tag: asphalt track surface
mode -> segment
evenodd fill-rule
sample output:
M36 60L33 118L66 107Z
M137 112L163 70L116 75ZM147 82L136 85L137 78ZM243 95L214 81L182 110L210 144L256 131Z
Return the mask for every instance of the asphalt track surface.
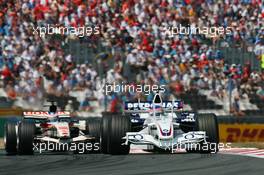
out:
M194 175L200 174L207 175L237 175L259 175L264 173L264 159L235 155L217 154L208 155L204 154L190 154L186 153L168 154L133 154L121 156L115 156L99 154L87 154L75 155L71 153L56 153L36 154L32 156L6 156L4 151L0 151L0 175L17 175L15 174L23 175L32 175L36 174L40 175L44 174L47 175L72 175L76 174L81 175L85 174L86 175L123 175L127 174L132 175L150 175L175 174L179 175L183 174Z

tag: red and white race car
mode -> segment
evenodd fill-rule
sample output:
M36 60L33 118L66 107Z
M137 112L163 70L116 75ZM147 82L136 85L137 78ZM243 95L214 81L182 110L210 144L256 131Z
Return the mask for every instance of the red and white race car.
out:
M5 128L5 133L4 137L5 147L7 154L32 154L37 151L41 153L45 151L72 151L76 153L84 153L92 151L99 151L100 145L99 141L100 133L100 124L101 122L99 118L98 119L94 118L93 120L78 120L70 116L70 112L64 111L57 111L57 107L52 103L48 112L38 111L24 112L22 121L18 122L7 122Z

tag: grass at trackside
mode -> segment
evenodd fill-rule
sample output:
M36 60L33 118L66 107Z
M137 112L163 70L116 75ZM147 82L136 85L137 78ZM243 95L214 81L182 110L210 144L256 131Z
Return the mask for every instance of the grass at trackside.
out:
M236 147L251 148L255 148L264 149L264 142L247 142L245 143L233 143L232 142L231 147Z

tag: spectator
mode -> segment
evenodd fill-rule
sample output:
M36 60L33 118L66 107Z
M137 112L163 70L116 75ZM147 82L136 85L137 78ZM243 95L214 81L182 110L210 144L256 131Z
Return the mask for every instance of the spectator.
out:
M234 99L232 106L232 108L231 112L236 116L244 116L245 114L241 111L240 106L240 101L239 103L240 97L239 96L235 96Z
M209 43L215 44L221 37L223 45L227 47L234 45L240 48L248 44L254 45L256 54L263 64L263 3L259 1L232 1L228 2L224 1L218 2L204 1L203 3L172 1L148 1L144 0L138 1L119 1L115 0L109 1L38 1L29 0L15 1L2 0L0 4L0 68L4 85L10 84L14 89L6 88L4 89L14 93L9 93L12 98L22 97L26 99L37 99L47 93L57 96L68 96L69 92L78 90L85 94L87 89L94 95L97 88L96 82L98 75L94 67L88 64L81 65L76 63L74 57L63 52L60 43L67 43L71 38L78 39L68 34L62 34L60 42L53 41L51 36L41 37L33 32L32 27L44 27L50 24L67 27L96 26L100 27L100 36L89 36L91 47L98 49L94 43L98 43L110 48L114 67L108 69L106 65L108 58L102 59L102 64L105 70L106 82L122 81L138 83L142 80L146 83L150 80L154 83L168 84L178 95L192 89L212 89L213 94L221 98L239 84L245 87L247 93L256 90L261 81L261 76L257 73L252 73L248 64L244 68L237 65L225 65L223 59L223 53L213 47ZM194 34L179 35L171 38L162 30L170 26L181 26L189 26L207 27L214 26L234 27L236 29L224 36L212 38L208 35ZM87 109L90 100L88 96L82 103L82 109ZM114 112L118 103L118 99L112 99L113 104L111 108ZM129 98L134 98L135 94L124 94ZM124 65L121 59L123 53L126 60Z
M256 93L262 101L263 99L264 101L264 91L263 87L260 86L257 91Z

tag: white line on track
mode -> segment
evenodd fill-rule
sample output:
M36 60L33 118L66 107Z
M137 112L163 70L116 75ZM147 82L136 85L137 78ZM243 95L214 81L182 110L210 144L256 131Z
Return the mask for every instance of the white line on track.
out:
M220 153L225 154L238 155L242 156L246 156L260 158L264 158L264 149L250 148L231 148L230 150L220 151Z
M246 156L258 158L264 158L264 149L250 148L232 148L230 149L220 150L219 153L222 154L237 155L242 156ZM151 154L151 152L144 151L142 148L131 148L130 153L135 154ZM184 150L177 150L176 153L180 153L185 152Z

